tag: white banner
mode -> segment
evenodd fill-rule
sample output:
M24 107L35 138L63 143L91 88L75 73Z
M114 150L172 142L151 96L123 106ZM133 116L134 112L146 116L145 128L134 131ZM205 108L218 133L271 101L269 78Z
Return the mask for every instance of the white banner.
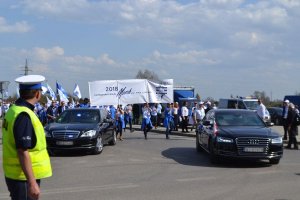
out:
M173 79L166 79L160 83L156 83L149 81L145 79L130 79L126 80L108 80L89 82L89 90L90 102L92 106L107 105L113 105L120 104L125 105L129 104L144 103L146 102L151 103L169 103L173 102Z

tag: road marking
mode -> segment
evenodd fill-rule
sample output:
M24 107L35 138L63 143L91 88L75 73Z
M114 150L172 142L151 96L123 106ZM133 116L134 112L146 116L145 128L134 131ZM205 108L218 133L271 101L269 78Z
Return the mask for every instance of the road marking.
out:
M180 179L176 179L176 181L181 182L188 182L197 181L212 180L216 180L216 177L196 177L194 178L190 178Z

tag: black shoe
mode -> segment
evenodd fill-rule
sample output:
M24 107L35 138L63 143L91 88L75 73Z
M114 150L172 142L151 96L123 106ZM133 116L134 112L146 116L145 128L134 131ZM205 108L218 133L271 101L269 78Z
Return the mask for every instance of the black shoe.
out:
M295 149L293 150L299 150L298 146L293 148Z
M285 146L286 149L291 149L291 146Z

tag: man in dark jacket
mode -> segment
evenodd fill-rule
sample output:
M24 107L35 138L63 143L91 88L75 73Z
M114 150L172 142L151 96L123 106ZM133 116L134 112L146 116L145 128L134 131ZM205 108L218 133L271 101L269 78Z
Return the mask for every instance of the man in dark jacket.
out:
M63 101L61 101L61 105L57 108L58 115L60 115L63 111L67 109L66 105L65 107L65 102Z
M57 102L53 100L52 103L48 108L46 112L47 113L48 123L53 123L58 115L56 103Z
M296 136L298 135L298 129L296 119L297 115L294 104L290 103L289 106L287 121L288 127L289 141L287 146L286 147L287 149L291 149L291 145L293 144L294 145L294 149L298 150L298 145Z

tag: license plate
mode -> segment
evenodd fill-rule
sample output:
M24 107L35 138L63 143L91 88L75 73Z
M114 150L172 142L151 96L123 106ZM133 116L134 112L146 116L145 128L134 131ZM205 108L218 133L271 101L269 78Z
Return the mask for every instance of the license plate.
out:
M73 145L73 141L57 141L56 144L59 145L63 145L68 146L69 145Z
M264 152L264 148L260 147L245 147L244 150L244 152Z

